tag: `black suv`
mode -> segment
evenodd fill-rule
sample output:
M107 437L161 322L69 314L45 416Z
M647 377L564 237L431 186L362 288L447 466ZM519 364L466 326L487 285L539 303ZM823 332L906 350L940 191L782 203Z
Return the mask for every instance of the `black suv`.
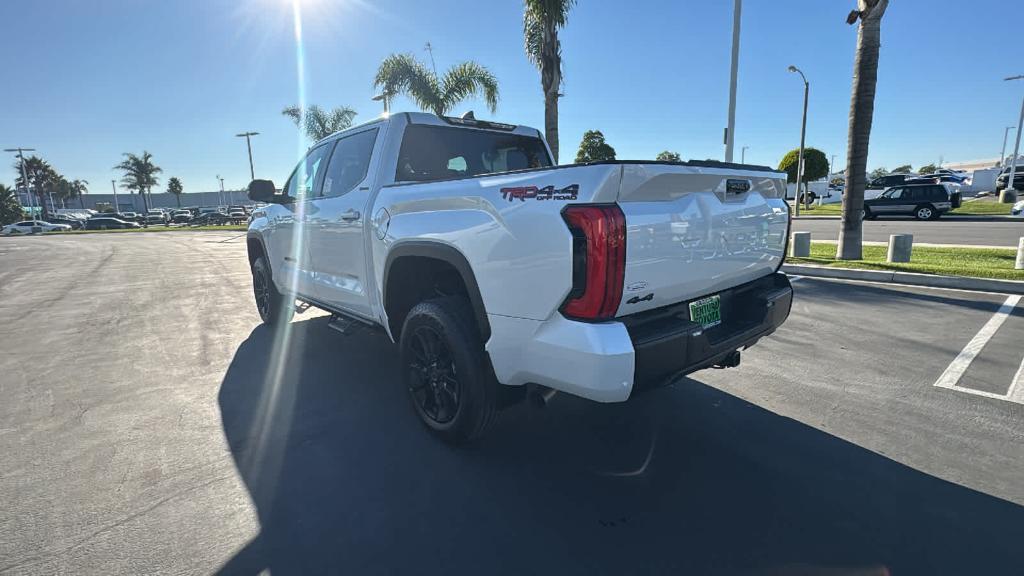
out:
M942 184L908 184L887 189L879 197L864 201L864 219L872 219L880 215L911 215L920 220L931 220L938 219L941 214L959 206L959 195L950 194Z
M996 180L995 190L997 193L1006 188L1009 180L1010 167L1006 167L999 175ZM1014 188L1019 191L1024 189L1024 165L1017 165L1014 177Z

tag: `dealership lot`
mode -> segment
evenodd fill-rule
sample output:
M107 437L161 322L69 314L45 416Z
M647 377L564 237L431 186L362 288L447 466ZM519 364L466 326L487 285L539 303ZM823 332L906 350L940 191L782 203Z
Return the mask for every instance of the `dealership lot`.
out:
M243 235L232 231L0 238L0 502L0 573L226 573L377 572L754 573L787 566L889 567L893 574L998 574L1019 572L1024 563L1020 537L1024 517L1024 386L1019 382L1024 349L1024 303L1004 295L798 278L792 316L779 332L745 353L739 369L705 371L621 405L600 405L557 395L546 409L518 407L506 412L483 444L459 450L444 446L425 433L404 397L392 347L381 334L359 331L345 336L327 328L326 316L310 310L278 334L259 325L252 299Z

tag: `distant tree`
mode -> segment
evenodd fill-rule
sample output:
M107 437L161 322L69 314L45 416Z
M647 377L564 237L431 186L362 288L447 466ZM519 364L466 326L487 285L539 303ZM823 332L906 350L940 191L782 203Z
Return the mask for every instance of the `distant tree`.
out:
M829 172L828 160L823 152L814 148L804 148L804 158L803 183L820 179L826 177ZM787 153L779 163L778 169L787 172L787 182L795 182L797 177L799 154L799 149L793 149Z
M16 196L15 189L2 184L0 184L0 226L10 224L18 221L23 218L23 212L20 204Z
M588 130L584 134L575 159L575 163L581 163L605 160L614 160L616 155L614 148L607 144L604 136L602 132L598 130Z
M908 174L913 172L911 164L907 164L898 166L892 170L892 174Z
M300 129L304 130L309 139L316 142L336 132L349 128L357 112L350 107L342 106L326 111L316 105L311 105L304 110L297 106L290 106L283 109L282 114L290 118Z
M935 164L928 164L923 166L918 169L918 174L931 174L935 172L938 168Z
M870 172L866 177L870 180L874 180L874 179L883 177L891 173L886 168L882 167L878 167Z
M70 183L71 198L75 198L79 199L81 208L84 208L84 202L83 195L88 193L88 189L89 181L82 179L74 179Z
M558 102L563 79L561 65L561 46L558 36L558 30L565 26L570 9L575 4L575 0L524 0L524 46L528 59L540 70L545 106L545 137L557 164L559 155L558 118Z
M142 195L145 211L149 211L149 205L146 193L150 191L152 187L160 183L156 175L163 170L152 162L152 154L146 151L140 156L130 153L123 153L125 159L113 168L122 170L124 174L121 180L123 186L131 191Z
M659 153L656 157L656 161L665 161L678 162L682 161L679 153L666 150Z
M175 197L177 205L180 209L181 205L180 197L183 192L183 186L180 180L176 177L172 177L168 180L167 187L167 192L173 194Z
M397 95L405 94L424 110L440 116L447 114L463 100L480 93L492 114L496 109L499 97L498 83L493 74L485 67L473 61L466 61L449 68L441 78L435 72L421 63L411 54L390 54L380 65L374 81L374 86L380 89L387 102Z

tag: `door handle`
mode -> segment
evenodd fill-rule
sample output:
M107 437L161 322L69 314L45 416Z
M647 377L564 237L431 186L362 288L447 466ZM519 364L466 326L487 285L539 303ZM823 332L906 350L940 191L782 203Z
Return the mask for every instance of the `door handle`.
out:
M360 219L360 212L352 209L347 211L340 214L339 219L345 221L352 221Z

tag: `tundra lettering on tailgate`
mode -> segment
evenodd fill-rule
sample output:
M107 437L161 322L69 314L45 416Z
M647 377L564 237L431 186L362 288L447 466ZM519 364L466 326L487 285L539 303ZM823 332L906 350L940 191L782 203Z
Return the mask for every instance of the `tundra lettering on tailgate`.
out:
M576 200L578 196L579 184L573 184L557 190L554 186L549 185L539 189L535 186L529 186L501 188L501 193L503 198L510 201L519 200L524 202L528 199L545 200Z

